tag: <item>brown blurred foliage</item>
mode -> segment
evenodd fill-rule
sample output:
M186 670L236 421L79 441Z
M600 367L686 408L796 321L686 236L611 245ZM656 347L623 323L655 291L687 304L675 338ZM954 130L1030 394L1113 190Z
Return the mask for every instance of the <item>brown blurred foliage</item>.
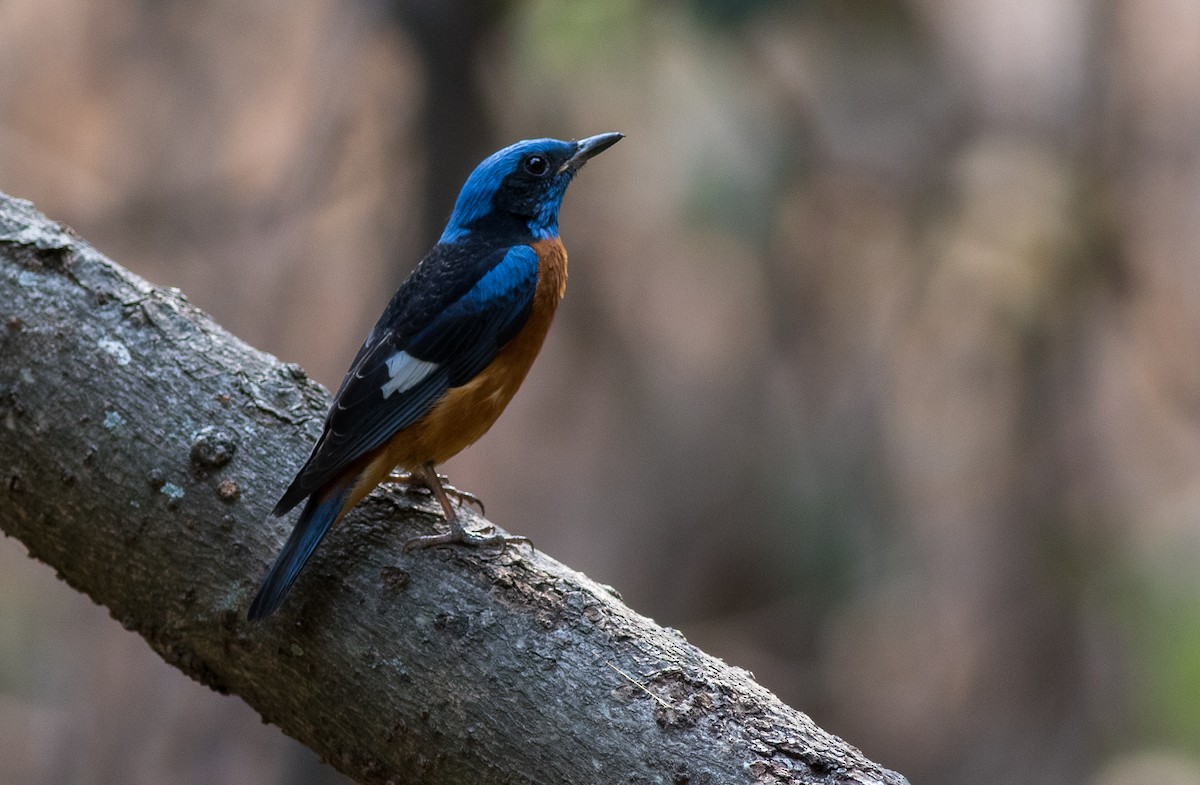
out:
M561 225L573 261L569 294L533 375L492 434L447 466L455 481L486 498L490 515L555 556L618 588L631 604L732 662L914 784L1200 782L1200 482L1200 5L1193 0L980 0L472 2L0 0L0 190L25 197L155 284L177 286L241 337L303 367L332 387L393 289L432 241L466 172L488 151L522 137L624 131L629 139L587 169L568 197ZM243 706L189 683L9 541L0 556L0 783L314 783L340 780Z

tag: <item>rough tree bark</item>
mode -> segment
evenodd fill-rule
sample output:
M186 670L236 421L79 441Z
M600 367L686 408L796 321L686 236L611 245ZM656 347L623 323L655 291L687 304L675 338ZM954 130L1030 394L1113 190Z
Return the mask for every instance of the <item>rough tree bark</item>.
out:
M329 536L279 614L258 627L245 622L246 605L290 525L268 517L270 506L317 435L329 396L298 369L243 344L174 291L155 288L107 260L63 226L50 222L29 204L0 193L0 526L185 673L218 691L234 693L351 777L363 783L905 783L773 696L745 671L725 665L624 606L614 592L540 554L514 547L498 558L460 547L400 555L403 538L436 527L436 505L393 489L377 492Z

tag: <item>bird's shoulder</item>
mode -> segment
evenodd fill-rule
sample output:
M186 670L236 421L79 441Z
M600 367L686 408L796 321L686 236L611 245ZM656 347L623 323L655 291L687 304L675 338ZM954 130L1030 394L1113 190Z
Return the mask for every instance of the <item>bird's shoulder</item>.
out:
M381 315L374 332L387 333L401 344L430 325L448 308L465 297L498 266L504 262L510 251L528 246L518 238L488 238L471 236L454 242L437 244L425 256L397 291Z
M398 352L425 351L423 359L442 360L459 352L461 343L470 343L471 333L503 331L515 319L519 319L536 286L538 253L518 238L483 239L469 238L451 243L439 243L426 255L393 296L351 364L336 397L355 397L348 388L360 386ZM431 343L446 345L431 348Z

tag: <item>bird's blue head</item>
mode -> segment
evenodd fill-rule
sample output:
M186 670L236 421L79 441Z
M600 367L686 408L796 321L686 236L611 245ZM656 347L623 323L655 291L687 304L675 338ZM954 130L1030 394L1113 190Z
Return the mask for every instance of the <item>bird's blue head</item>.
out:
M575 174L587 160L610 147L624 136L619 133L605 133L574 142L551 139L524 140L498 151L483 161L469 177L461 191L440 243L454 242L480 230L493 230L505 234L530 235L535 239L548 239L558 235L558 213L567 187Z

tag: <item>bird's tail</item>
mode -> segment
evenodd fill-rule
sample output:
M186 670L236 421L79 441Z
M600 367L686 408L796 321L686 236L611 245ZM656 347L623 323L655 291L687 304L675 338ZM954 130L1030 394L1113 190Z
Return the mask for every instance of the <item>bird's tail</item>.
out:
M340 518L354 483L348 483L327 494L317 493L310 496L289 538L263 582L248 611L248 620L261 621L279 608L300 572L332 525Z

